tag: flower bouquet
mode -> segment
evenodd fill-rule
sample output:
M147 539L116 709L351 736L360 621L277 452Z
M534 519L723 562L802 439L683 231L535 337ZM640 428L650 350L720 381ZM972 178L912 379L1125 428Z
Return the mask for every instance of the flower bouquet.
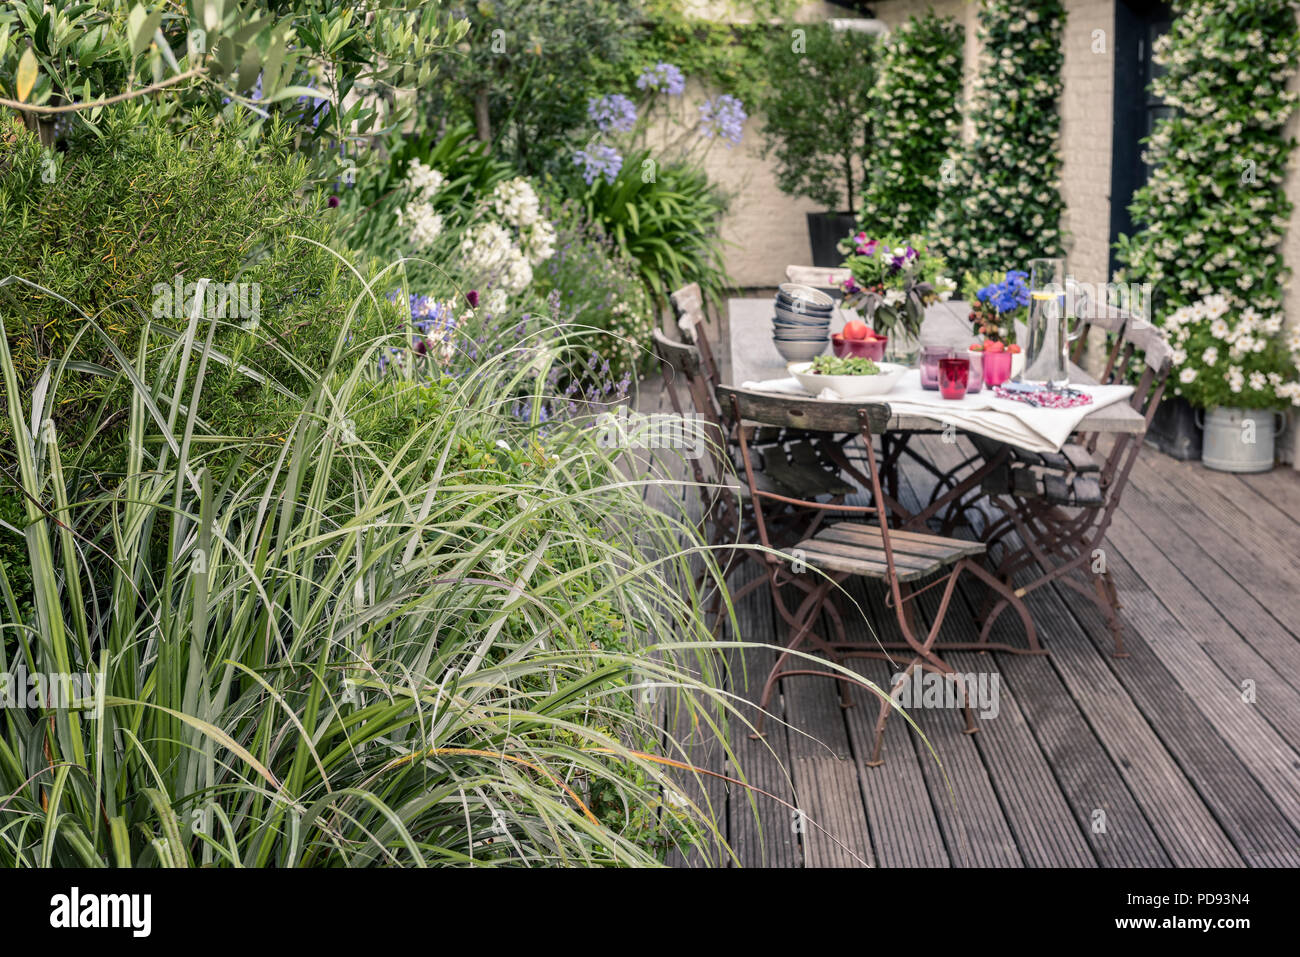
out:
M1015 322L1026 320L1030 297L1027 272L1010 270L1000 277L996 272L967 273L963 282L963 296L971 305L970 319L976 332L991 341L997 341L1009 345L1016 342Z
M842 307L861 310L871 327L889 335L894 340L918 337L923 319L925 307L935 302L948 300L956 289L956 283L943 275L946 265L944 258L930 252L924 239L899 240L888 238L870 238L862 231L839 244L847 256L844 265L852 275L841 285L845 295Z

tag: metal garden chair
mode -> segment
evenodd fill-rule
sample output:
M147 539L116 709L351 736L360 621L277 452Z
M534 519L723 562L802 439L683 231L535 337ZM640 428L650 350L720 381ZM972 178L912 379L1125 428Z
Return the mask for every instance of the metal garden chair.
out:
M889 515L872 438L884 430L891 412L883 402L854 408L812 403L796 407L789 398L750 393L723 386L718 392L740 424L738 439L763 557L775 605L788 628L788 641L766 680L760 700L759 734L777 682L786 676L811 675L834 678L840 683L841 705L849 708L848 684L843 675L813 667L790 653L811 648L837 663L853 657L893 659L887 648L905 647L913 654L889 693L895 698L916 670L930 671L955 681L960 692L967 734L976 732L966 689L954 670L936 654L935 646L961 574L969 571L1017 608L1025 627L1030 651L1040 651L1033 623L1021 600L977 561L985 550L982 543L889 528ZM828 431L840 431L854 415L865 449L872 505L853 506L794 499L765 489L758 479L751 450L755 423L775 423L797 418ZM833 589L853 575L883 581L888 589L886 604L895 611L905 643L870 645L848 642L841 617L830 598ZM876 524L841 522L829 523L794 545L785 556L771 551L777 546L769 533L764 503L841 513L875 516ZM922 632L915 610L915 598L932 587L942 587L942 597L930 630ZM892 701L882 698L870 767L881 764L882 739ZM792 611L781 592L790 583L799 587L804 596ZM823 609L834 628L836 641L823 636L815 627ZM985 650L996 646L983 642L949 647ZM798 574L794 560L814 570L814 574ZM935 579L917 587L926 578Z
M1116 657L1126 657L1117 593L1109 569L1095 561L1144 441L1143 434L1118 434L1105 454L1098 448L1099 435L1083 435L1056 455L1020 455L984 487L1004 516L988 528L985 541L1003 543L1004 552L995 574L1010 586L1017 574L1038 566L1039 575L1014 592L1021 596L1056 581L1082 593L1098 605L1113 636ZM1156 326L1116 311L1092 322L1116 335L1102 381L1121 382L1134 362L1141 362L1141 375L1130 402L1149 428L1161 398L1172 363L1172 350ZM985 629L1008 606L1004 598L982 613ZM1013 530L1019 538L1018 548L1006 547L1007 537ZM1075 572L1085 573L1081 582Z

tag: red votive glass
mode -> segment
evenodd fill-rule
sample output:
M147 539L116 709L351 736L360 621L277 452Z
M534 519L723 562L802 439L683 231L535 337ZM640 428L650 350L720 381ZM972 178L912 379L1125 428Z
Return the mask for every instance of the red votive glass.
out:
M961 399L966 395L971 363L967 357L945 358L938 360L939 372L938 386L940 393L944 399Z

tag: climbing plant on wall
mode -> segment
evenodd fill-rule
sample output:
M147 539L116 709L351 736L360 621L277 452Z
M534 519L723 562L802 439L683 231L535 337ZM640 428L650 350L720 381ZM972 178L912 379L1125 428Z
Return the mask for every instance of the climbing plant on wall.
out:
M1282 187L1294 141L1282 133L1299 95L1286 89L1296 71L1300 47L1295 2L1270 0L1184 0L1175 4L1177 16L1170 31L1155 43L1152 56L1163 69L1150 88L1173 112L1157 121L1144 158L1154 167L1147 183L1135 193L1130 209L1138 232L1117 242L1118 281L1151 282L1157 322L1182 307L1212 294L1222 294L1235 309L1250 307L1265 315L1280 310L1287 270L1278 251L1292 208Z
M985 0L979 14L980 63L968 112L975 128L973 141L954 152L940 165L940 195L932 229L944 254L957 270L1003 269L1020 266L1033 256L1061 255L1059 175L1060 170L1058 101L1062 87L1064 5L1058 0Z
M941 164L951 143L960 136L963 28L951 18L941 18L929 12L921 18L913 17L893 31L883 52L880 75L873 96L878 116L869 172L860 214L860 228L872 235L887 231L899 235L917 235L924 231L935 212Z

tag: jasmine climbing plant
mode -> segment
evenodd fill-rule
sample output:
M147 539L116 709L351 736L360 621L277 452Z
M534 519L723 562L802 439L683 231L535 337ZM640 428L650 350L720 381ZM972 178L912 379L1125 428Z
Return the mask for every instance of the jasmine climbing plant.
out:
M1061 255L1059 174L1061 167L1058 102L1062 88L1064 5L1058 0L985 0L979 10L979 38L982 51L968 114L974 126L973 141L953 151L940 166L938 207L932 225L956 273L1004 269L1026 262L1031 257Z
M1171 30L1155 42L1152 56L1161 69L1149 92L1172 110L1157 121L1144 154L1153 168L1148 182L1135 195L1130 209L1138 229L1132 236L1121 236L1117 244L1118 282L1150 282L1155 290L1155 320L1160 322L1178 310L1210 296L1223 296L1233 316L1246 308L1266 316L1279 312L1290 270L1283 262L1280 247L1293 207L1283 188L1295 142L1284 132L1300 95L1290 88L1300 55L1295 3L1275 0L1234 0L1230 3L1180 0Z
M950 145L959 138L964 31L953 19L936 16L932 11L899 25L891 34L881 53L879 75L873 98L875 116L874 143L866 156L867 172L859 216L859 228L869 234L919 235L925 232L934 214L942 163Z

